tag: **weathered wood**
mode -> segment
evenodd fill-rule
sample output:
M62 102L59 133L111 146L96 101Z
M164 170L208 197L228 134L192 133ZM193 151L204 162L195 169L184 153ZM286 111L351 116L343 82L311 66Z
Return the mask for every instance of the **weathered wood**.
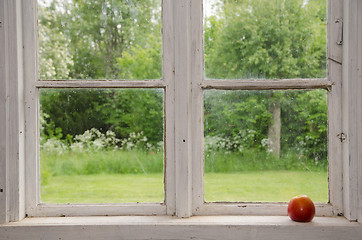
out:
M24 29L24 76L26 76L25 95L27 123L26 128L27 140L26 144L27 154L31 155L27 160L27 178L30 182L27 188L27 197L28 214L36 216L84 215L159 214L176 214L181 217L189 217L192 213L209 215L220 214L280 215L285 209L285 205L263 204L241 204L203 204L203 179L202 132L203 128L202 107L202 89L258 90L279 89L308 89L323 88L329 90L329 117L330 181L331 205L317 205L317 214L322 216L340 213L343 209L341 194L342 190L341 155L340 141L335 133L339 133L341 120L339 112L341 108L339 96L341 92L340 64L342 60L341 49L329 44L329 79L239 80L202 80L203 71L202 46L201 0L186 0L178 1L164 0L163 22L164 31L163 42L164 80L135 81L81 80L47 81L36 81L36 60L28 60L36 55L36 48L30 49L36 42L34 8L35 0L11 1L0 0L0 4L5 2L9 4L24 3L23 22L25 27L28 19L33 26ZM36 155L38 144L32 140L37 139L37 88L133 88L164 88L166 92L165 96L166 130L166 198L167 208L163 205L85 205L49 206L37 205L38 199L39 168ZM359 82L352 79L361 79L360 69L361 63L361 31L355 26L347 31L347 52L343 59L350 61L344 68L344 87L344 98L347 102L342 106L349 115L344 120L349 131L356 130L355 135L347 133L348 144L344 144L353 160L352 165L344 158L344 186L349 188L344 193L344 207L353 220L353 210L356 218L361 215L361 203L355 199L361 198L361 177L358 171L361 171L359 145L352 145L350 136L360 142L358 134L362 128L357 123L362 117L360 107L361 99L357 101L358 91L361 87ZM4 62L10 72L9 78L17 80L8 84L12 100L8 104L15 109L8 112L14 121L8 129L9 119L1 129L8 131L7 137L13 149L6 148L11 159L17 159L12 166L7 166L5 160L0 160L0 166L10 167L11 175L0 176L1 180L9 176L13 193L8 194L6 204L10 204L12 219L21 218L22 188L22 174L23 168L21 160L22 122L21 96L22 86L21 57L20 50L22 46L21 41L14 41L10 34L19 34L19 30L9 34L9 40L13 41L10 48L2 49L1 44L2 29L0 27L0 53L5 52L5 56L10 56L9 52L16 50L9 61ZM361 3L354 0L344 4L349 5L347 25L351 23L353 19L361 16ZM331 1L330 13L338 17L341 12L334 7L342 1ZM9 5L3 13L12 15L17 8ZM16 13L14 19L19 25L21 14ZM0 194L0 211L4 203ZM339 29L329 31L329 36L337 31ZM0 147L4 145L4 141L1 137ZM11 158L19 153L21 158ZM0 109L7 105L0 102ZM13 187L20 186L20 192ZM0 91L0 96L4 95L4 90ZM105 229L100 227L98 233ZM0 74L6 73L0 69ZM197 231L202 231L199 226ZM15 199L11 203L9 199ZM76 231L68 234L76 234ZM44 229L49 232L50 228Z
M6 15L5 6L5 0L0 0L0 114L0 165L0 223L8 222L7 209L7 176L8 178L7 169L7 138L6 140L7 132L7 116L6 112L7 106L7 75L6 71L7 67L6 63L7 49L6 45L7 45L5 37L7 35L5 31L7 24L5 24L5 13Z
M200 86L203 78L204 72L203 31L203 19L202 8L203 0L191 0L191 40L190 38L191 45L191 67L192 89L192 114L191 118L192 138L192 152L191 156L192 160L192 209L194 215L204 203L204 152L204 117L203 113L204 109L203 96L203 92Z
M191 130L192 132L191 113L192 109L191 104L192 103L191 96L191 64L190 59L191 52L190 37L190 0L181 0L172 2L173 5L175 50L175 120L175 137L174 141L175 147L176 175L176 215L179 217L187 217L191 216L192 198L192 190L191 159L192 139Z
M219 79L221 80L205 80L200 84L203 89L212 89L235 90L273 90L296 89L317 89L319 88L330 89L334 83L329 81L328 79L267 79L262 79L230 80L225 80Z
M6 140L7 162L6 166L8 183L6 192L7 196L8 211L7 212L9 221L17 221L23 218L25 214L24 207L24 126L23 83L23 71L22 44L21 1L19 0L14 1L5 1L5 9L7 16L5 26L8 30L6 35L7 40L5 56L7 64L7 69L8 73L5 79L7 92L7 102L5 114L6 116Z
M162 80L136 80L132 81L126 80L41 80L36 82L36 87L41 88L160 88L165 87L165 82Z
M328 43L327 50L328 58L327 65L328 79L334 84L328 94L328 152L329 194L329 200L333 207L334 215L338 215L343 214L343 200L342 196L343 191L342 178L343 163L342 154L342 143L339 137L343 131L342 130L342 116L341 112L342 106L341 102L342 86L342 49L341 45L338 45L336 40L339 30L339 26L335 24L335 19L343 19L343 0L336 0L334 1L329 1L328 8L328 23L327 27L328 37Z
M207 215L211 216L220 215L242 215L246 216L250 215L275 216L287 216L287 203L241 203L243 202L237 203L225 203L219 202L221 203L206 203L198 209L198 211L196 215L203 216ZM320 204L316 203L316 216L333 216L333 209L332 205L328 204Z
M357 111L358 111L356 120L358 124L357 137L358 135L358 162L357 175L358 179L357 186L358 186L357 191L358 204L357 209L357 218L359 223L362 223L362 106L362 95L358 93ZM358 13L358 40L357 45L358 43L357 51L358 61L357 76L357 80L358 84L357 89L360 90L362 89L362 1L358 1L357 11Z
M360 240L362 233L361 225L357 223L351 223L343 218L316 218L310 223L299 223L291 221L288 217L246 216L224 216L202 217L194 217L186 219L178 219L171 217L164 216L162 217L92 217L70 218L50 218L28 219L21 222L0 226L0 235L2 239L24 240L22 239L32 240L45 239L49 240L86 239L136 239L140 240L153 239L199 239L232 240L237 239L244 240L276 240L285 239L302 240L307 239L330 240L338 240L342 239L355 240Z
M342 58L343 40L344 42L343 35L343 0L328 0L328 29L327 33L328 43L327 50L328 48L328 59L337 63L342 64ZM342 42L340 43L340 39Z
M343 65L342 100L342 120L343 132L346 136L346 140L343 144L343 190L344 216L351 220L356 220L358 216L358 174L358 163L359 161L358 150L361 146L358 141L359 125L358 112L360 107L357 100L360 92L358 81L358 33L362 27L358 27L358 4L359 0L344 0L344 10L343 55Z
M132 204L73 204L65 205L39 204L35 209L29 209L27 213L29 217L37 216L38 217L59 217L68 216L72 217L77 216L119 216L136 215L145 216L162 215L166 215L166 207L164 204L152 203L136 203Z
M35 85L38 78L38 61L37 57L38 53L37 14L36 15L37 4L37 0L28 0L23 2L22 10L23 20L23 31L24 73L25 86L24 97L26 123L25 130L25 153L26 151L25 166L26 172L25 191L26 195L25 200L25 204L26 212L28 213L34 210L40 201L40 171L39 156L40 140L39 142L40 135L38 117L39 112L38 107L39 92Z
M175 40L174 32L173 7L172 0L163 0L163 12L162 16L163 22L162 21L163 27L163 76L166 84L164 105L165 123L164 129L165 143L165 164L164 168L165 172L165 177L164 181L165 187L165 201L168 215L176 215L176 182L175 178L176 174L175 169L175 146L174 142L175 136L175 98L174 100L175 92L175 76L174 72L175 66L174 38Z

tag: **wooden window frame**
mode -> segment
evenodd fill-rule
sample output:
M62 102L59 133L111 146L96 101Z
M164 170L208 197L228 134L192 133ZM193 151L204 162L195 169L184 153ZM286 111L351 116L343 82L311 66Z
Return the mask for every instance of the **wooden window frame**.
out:
M259 90L272 89L310 89L321 88L328 89L328 117L329 121L328 146L330 203L317 205L317 216L331 216L344 215L347 219L362 221L362 188L357 186L362 186L362 153L357 149L362 149L362 112L360 108L362 100L357 89L362 89L361 72L362 33L358 30L362 23L362 2L357 0L329 0L328 9L328 79L250 80L236 81L204 80L203 49L203 29L202 0L163 0L163 79L147 81L108 81L104 80L92 81L38 81L37 61L37 19L36 0L0 0L0 75L1 79L0 86L0 112L4 113L0 117L0 222L18 221L27 216L41 217L107 215L175 215L179 217L189 217L195 215L285 215L286 203L244 203L242 209L239 203L205 203L203 196L203 89ZM56 205L40 204L39 198L38 117L38 92L39 88L163 88L165 92L166 138L165 204L130 204ZM343 44L340 46L341 34L341 20L343 20ZM342 132L347 139L341 141Z

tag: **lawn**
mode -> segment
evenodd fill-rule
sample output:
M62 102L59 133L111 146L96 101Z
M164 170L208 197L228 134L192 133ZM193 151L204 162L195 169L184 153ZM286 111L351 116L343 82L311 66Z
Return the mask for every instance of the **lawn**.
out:
M327 172L284 171L257 171L255 172L229 173L209 173L205 174L205 200L210 202L215 201L262 201L277 202L282 201L286 202L295 195L302 194L308 194L315 202L328 202L328 196ZM93 175L51 176L47 179L47 184L41 186L41 197L43 202L48 203L111 203L134 202L163 202L164 197L163 180L163 174L155 173L150 174L97 174Z
M205 200L209 202L219 201L272 202L288 202L294 195L307 194L314 202L328 202L328 191L327 172L286 171L258 171L254 172L230 173L210 173L205 175Z

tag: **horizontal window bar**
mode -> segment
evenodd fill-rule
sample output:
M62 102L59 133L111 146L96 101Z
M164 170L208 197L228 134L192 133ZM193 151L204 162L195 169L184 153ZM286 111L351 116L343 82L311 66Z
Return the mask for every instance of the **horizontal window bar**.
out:
M166 86L165 81L161 80L146 80L138 81L116 80L41 80L36 82L36 88L162 88Z
M221 80L223 79L217 80L214 79L210 80L206 80L201 83L201 87L204 89L212 89L235 90L268 90L291 89L318 89L320 88L329 90L332 86L334 84L327 79L262 79L240 80Z
M100 216L135 215L149 216L156 215L166 215L166 206L162 203L131 203L129 204L67 204L63 205L43 204L39 204L37 208L27 213L29 217L62 217L67 216L71 217L78 216Z
M225 203L219 202L217 203L206 203L200 208L198 210L195 214L200 216L205 215L205 216L210 215L216 216L217 215L244 215L255 216L259 215L268 216L287 216L287 212L288 204L286 203L241 203L243 202L237 203ZM333 216L333 207L329 204L317 203L315 204L316 212L316 216Z

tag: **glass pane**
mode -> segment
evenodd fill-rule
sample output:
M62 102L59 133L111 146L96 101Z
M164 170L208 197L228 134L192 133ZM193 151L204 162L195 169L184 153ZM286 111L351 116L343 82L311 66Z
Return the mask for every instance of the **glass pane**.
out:
M204 92L205 140L205 200L211 202L215 201L272 202L287 202L295 195L307 194L314 202L328 202L327 121L327 90L318 90L262 91L238 91L208 90Z
M90 1L68 0L64 1L52 0L38 0L39 24L39 57L40 79L126 79L130 80L157 79L162 78L162 52L161 21L161 0L137 0L133 1L123 0L108 0Z
M51 89L40 89L40 120L41 132L40 161L41 183L41 198L44 203L104 203L149 202L163 202L164 198L163 169L164 156L163 151L163 89L121 89L115 90L83 89L79 90Z
M308 1L304 0L204 0L204 26L205 74L207 78L216 79L275 79L298 78L320 78L326 76L326 25L327 21L326 10L327 0Z

